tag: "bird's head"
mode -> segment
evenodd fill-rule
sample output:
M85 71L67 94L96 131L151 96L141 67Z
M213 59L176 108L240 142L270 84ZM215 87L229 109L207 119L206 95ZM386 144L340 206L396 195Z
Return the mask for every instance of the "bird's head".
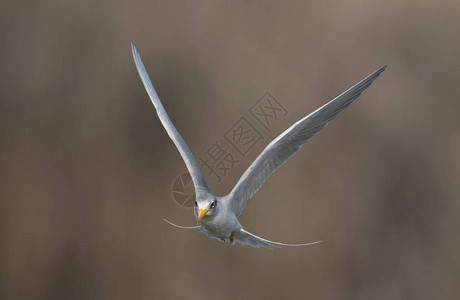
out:
M194 211L198 221L200 221L206 216L212 216L216 212L218 204L216 197L212 195L212 196L207 197L199 199L198 198L196 199L194 207Z

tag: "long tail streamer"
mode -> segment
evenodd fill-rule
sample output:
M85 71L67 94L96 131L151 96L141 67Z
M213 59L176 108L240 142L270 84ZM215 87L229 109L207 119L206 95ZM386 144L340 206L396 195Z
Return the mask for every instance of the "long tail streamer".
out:
M164 221L173 226L178 228L185 229L199 229L203 227L199 225L197 226L190 226L192 227L182 226L178 225L171 222L166 219L163 219Z
M289 244L272 241L262 238L251 233L243 229L241 229L241 231L255 238L263 241L267 243L284 246L291 246L295 247L306 246L317 244L323 242L322 240L320 241L312 242L308 243L296 244Z

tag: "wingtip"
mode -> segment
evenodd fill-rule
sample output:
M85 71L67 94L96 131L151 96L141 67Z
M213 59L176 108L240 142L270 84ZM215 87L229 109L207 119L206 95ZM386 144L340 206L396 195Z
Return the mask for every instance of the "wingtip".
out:
M369 82L369 84L378 77L379 77L382 72L386 69L387 65L384 65L384 66L380 68L373 72L365 78L360 82L357 85L364 82ZM367 88L368 84L366 87Z
M384 65L384 66L377 70L376 73L379 74L383 72L387 67L387 65Z
M137 52L136 46L131 42L131 48L133 56L135 56L135 55Z

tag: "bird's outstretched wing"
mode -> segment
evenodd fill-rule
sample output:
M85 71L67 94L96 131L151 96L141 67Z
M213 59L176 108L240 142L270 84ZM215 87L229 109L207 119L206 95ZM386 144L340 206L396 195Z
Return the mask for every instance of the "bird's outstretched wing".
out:
M243 229L238 230L240 231L236 231L234 237L236 241L242 245L249 245L256 248L262 247L270 249L276 247L274 248L279 248L279 246L294 246L294 247L314 245L323 242L319 241L309 243L295 244L289 244L271 241L257 236Z
M178 132L169 118L153 86L139 54L135 46L131 43L133 57L139 74L147 92L157 112L157 114L161 122L180 153L184 161L193 181L197 195L203 193L205 193L209 191L206 181L194 157L186 143Z
M304 118L294 124L275 139L268 145L244 173L231 192L225 197L236 215L239 216L243 210L246 203L259 189L271 174L294 154L312 137L327 125L338 113L344 109L356 99L385 69L386 65L380 69L374 72L352 87L337 97Z

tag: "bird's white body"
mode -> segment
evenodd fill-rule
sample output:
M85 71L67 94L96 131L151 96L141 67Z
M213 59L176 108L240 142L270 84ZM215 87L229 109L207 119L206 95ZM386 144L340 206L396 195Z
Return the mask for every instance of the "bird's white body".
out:
M286 244L267 240L250 233L243 229L238 219L243 210L246 203L259 189L270 175L293 155L312 137L327 125L336 115L350 104L384 71L385 67L374 72L337 97L302 119L295 123L270 143L262 152L245 172L230 193L223 197L217 197L210 192L205 179L189 148L172 123L163 107L146 71L139 54L133 44L132 50L137 69L152 102L155 107L160 120L182 156L193 181L196 193L196 200L194 210L195 215L200 225L189 227L185 227L174 224L166 220L165 221L177 227L187 229L200 229L210 237L224 241L237 242L243 245L247 244L257 248L261 247L270 248L280 246L303 246L315 244L322 241L303 244Z
M203 230L208 236L227 241L230 237L232 233L239 231L242 227L238 220L236 216L231 210L222 197L217 200L219 204L213 217L209 217L205 216L199 222Z

